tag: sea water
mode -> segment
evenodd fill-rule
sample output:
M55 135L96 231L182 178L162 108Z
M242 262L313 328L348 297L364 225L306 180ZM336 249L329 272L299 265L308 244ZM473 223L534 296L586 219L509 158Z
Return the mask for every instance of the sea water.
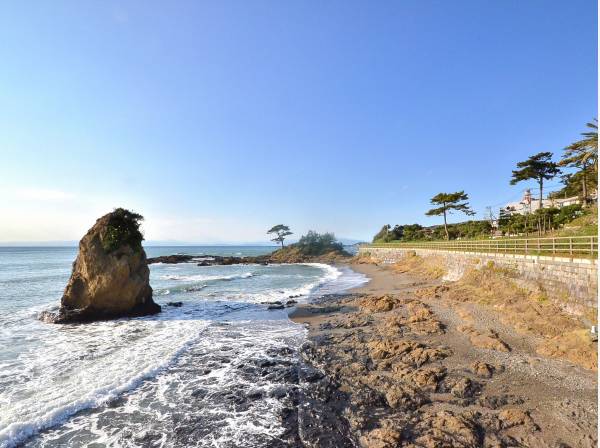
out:
M285 382L280 375L263 373L258 367L272 364L292 366L299 362L297 350L305 338L305 328L288 320L288 310L269 310L265 302L295 300L302 303L317 295L339 292L365 282L365 277L346 268L337 268L322 264L199 266L195 263L150 265L150 280L156 302L163 306L163 311L155 316L122 319L79 325L55 325L38 321L38 313L57 306L70 274L77 248L5 248L0 248L0 446L56 447L60 446L253 447L268 446L279 437L284 429L280 418ZM178 253L197 255L258 255L270 252L268 247L147 247L148 257ZM181 302L182 306L168 306L168 302Z

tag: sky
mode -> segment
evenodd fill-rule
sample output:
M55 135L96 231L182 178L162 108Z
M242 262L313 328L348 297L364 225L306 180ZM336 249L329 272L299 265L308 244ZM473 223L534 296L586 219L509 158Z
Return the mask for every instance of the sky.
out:
M2 5L0 26L0 243L78 240L99 216L121 206L145 215L144 232L147 240L211 243L269 241L265 230L278 223L288 224L297 236L310 229L334 232L340 237L370 240L383 224L411 223L438 224L440 217L425 217L432 195L464 189L480 219L488 206L496 207L520 198L528 184L508 185L514 164L540 151L554 151L555 157L585 129L585 124L597 115L597 6L594 0L549 1L533 0L262 1L56 1L48 2L8 2ZM548 182L549 190L561 188L558 179Z

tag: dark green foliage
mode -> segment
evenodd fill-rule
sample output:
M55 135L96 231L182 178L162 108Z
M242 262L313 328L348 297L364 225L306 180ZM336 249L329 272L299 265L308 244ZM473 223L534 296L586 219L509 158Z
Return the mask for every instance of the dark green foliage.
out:
M572 204L574 205L565 206L559 209L554 207L539 209L532 213L527 215L515 214L510 215L507 211L502 210L498 222L498 226L504 235L513 235L542 234L552 230L556 230L572 221L583 214L583 210L581 204Z
M505 209L500 209L499 213L498 222L497 220L499 229L503 229L504 228L509 224L511 217L510 212Z
M422 231L424 230L423 226L416 224L409 224L403 226L403 234L402 238L405 240L421 240L427 238L426 232Z
M444 239L446 235L444 226L437 226L426 228L418 224L411 224L409 225L396 225L393 229L402 229L402 232L389 231L378 238L374 238L374 242L411 241L433 240ZM447 225L449 239L466 238L476 238L489 237L492 231L492 226L489 221L485 220L476 221L471 219L470 221ZM380 236L379 233L376 237Z
M449 239L475 238L488 237L491 235L492 227L491 223L486 220L468 220L470 221L453 224L448 224L448 229ZM431 237L434 239L443 239L445 236L445 231L443 226L436 226L433 230Z
M393 239L399 239L403 238L404 232L404 226L398 225L397 225L391 230L390 234Z
M142 249L143 236L139 229L141 221L145 218L141 215L122 208L116 208L110 215L108 223L102 237L102 246L107 253L113 252L124 245L130 246L134 251L138 251Z
M473 215L475 214L468 204L468 196L463 190L458 192L450 193L439 193L430 200L432 205L439 205L439 207L433 208L426 212L426 216L438 216L442 215L444 219L444 228L446 239L450 239L449 229L447 223L447 214L449 214L453 211L459 211L468 215Z
M384 242L388 240L388 236L390 232L391 227L388 223L381 228L381 229L373 238L373 242L377 242L382 241Z
M501 211L501 216L498 222L498 226L503 235L509 236L522 235L537 232L540 219L544 217L547 218L553 216L554 212L550 212L536 213L524 215L516 213L514 214L508 214L510 213ZM541 209L544 210L551 210L549 209Z
M511 210L501 209L498 220L498 229L506 236L511 236L533 234L540 234L558 229L584 214L584 209L579 203L559 208L549 208L539 209L534 213L523 215L517 213L511 214ZM395 237L391 230L387 233L387 237L373 240L378 243L397 241L402 242L446 239L446 232L443 225L428 228L424 228L418 224L407 225L395 226L395 228L402 228L404 233L399 237ZM449 240L468 238L468 239L489 238L494 230L491 223L487 220L471 220L465 222L447 225Z
M564 175L562 179L565 186L561 191L554 193L554 197L561 196L579 196L582 200L584 205L588 204L590 192L598 188L598 122L595 118L592 122L587 123L587 127L592 130L581 134L584 138L566 147L559 165L569 167L577 170L573 173Z
M571 205L562 207L558 211L554 217L554 223L559 226L562 226L572 221L583 214L583 210L581 204L573 204Z
M578 196L581 198L588 197L590 192L598 188L598 178L593 166L590 165L575 172L562 175L561 180L564 185L562 189L549 194L549 197L554 198L558 198Z
M553 155L551 152L541 152L522 162L517 163L518 170L513 170L510 184L514 185L522 181L533 180L537 180L539 187L539 209L543 208L542 202L543 198L543 186L544 180L550 180L560 173L560 171L556 163L551 160Z
M383 226L381 230L373 237L373 242L387 242L402 239L404 232L404 226L397 225L392 229L390 225L388 224Z
M596 173L597 173L598 156L598 121L595 117L592 122L587 123L587 127L592 130L581 134L584 138L566 147L560 164L564 166L570 166L580 168L585 168L588 166L593 166Z
M280 243L283 249L283 244L286 237L293 234L290 229L287 225L280 224L273 226L269 231L268 229L267 234L273 234L277 235L270 241Z
M333 233L326 233L320 234L314 231L308 231L307 235L303 235L295 245L303 255L307 255L316 256L325 254L333 251L338 252L344 252L342 243L338 242Z

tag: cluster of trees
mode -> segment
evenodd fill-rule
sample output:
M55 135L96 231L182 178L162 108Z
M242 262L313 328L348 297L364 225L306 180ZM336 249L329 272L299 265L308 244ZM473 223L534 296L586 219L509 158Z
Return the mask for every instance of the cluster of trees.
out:
M553 152L541 152L524 161L517 164L518 170L513 171L511 182L512 185L522 181L533 180L537 181L539 188L539 208L542 209L543 191L544 181L552 179L558 175L562 174L561 178L565 186L560 191L552 193L552 197L571 196L580 196L584 207L588 203L591 190L597 188L598 164L598 122L596 119L586 124L589 130L581 134L583 138L573 143L565 148L561 159L558 163L552 162ZM576 170L571 173L561 173L561 167L567 167Z
M469 221L441 226L424 227L418 224L398 225L392 227L388 224L383 226L379 232L373 237L373 242L409 241L434 240L445 239L447 230L449 239L488 237L492 230L492 224L487 220L469 220Z
M565 148L562 158L559 162L553 162L553 152L540 152L517 164L517 169L512 171L511 185L530 180L536 181L539 189L538 210L529 214L512 214L506 210L501 210L497 226L503 233L511 235L536 231L541 234L559 227L581 215L583 211L579 204L560 208L543 208L544 183L561 174L561 166L576 169L573 173L563 174L562 179L566 186L553 196L576 195L581 197L583 207L588 204L590 189L597 188L598 168L598 123L595 119L586 125L590 130L581 134L583 138ZM463 191L450 193L440 192L429 200L434 207L426 212L426 216L443 216L443 226L424 228L418 224L390 226L386 225L373 237L373 242L385 242L403 240L470 238L490 235L493 229L489 221L469 221L457 224L447 224L448 215L457 212L470 216L475 214L468 202L469 196Z
M302 235L298 242L292 245L295 248L303 255L311 255L316 256L331 252L343 252L343 244L337 240L333 233L327 232L321 234L315 231L309 230L306 235ZM286 237L293 234L287 225L279 224L272 227L267 233L275 237L270 240L280 244L283 249Z
M406 240L419 240L425 238L424 227L418 224L402 225L396 225L392 228L389 224L385 224L381 229L373 238L373 242L387 242L405 239Z
M315 256L320 255L334 251L339 252L343 252L343 244L337 241L334 234L328 232L321 234L311 230L305 235L303 235L295 245L303 255L313 255Z
M554 207L539 209L530 214L511 214L507 211L501 209L498 221L498 228L504 235L527 234L537 232L538 234L557 229L572 221L583 214L583 207L579 204L572 204L574 205L565 206L559 209Z

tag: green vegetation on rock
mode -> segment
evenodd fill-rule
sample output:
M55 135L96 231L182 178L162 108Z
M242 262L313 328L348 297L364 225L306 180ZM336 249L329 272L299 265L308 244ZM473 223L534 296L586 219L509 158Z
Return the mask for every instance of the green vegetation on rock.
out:
M351 256L343 249L343 244L337 241L333 233L325 233L321 234L310 230L307 234L302 236L298 242L279 249L271 254L270 258L270 262L296 263L313 261L316 259L323 261L331 262Z
M343 244L337 241L334 234L328 232L321 234L311 230L307 232L307 234L302 236L299 241L295 245L303 255L317 256L332 252L344 252Z
M134 251L138 251L142 249L143 236L139 229L143 216L128 210L121 208L116 208L110 215L107 226L102 234L101 240L104 250L108 253L112 252L125 245L130 246Z

